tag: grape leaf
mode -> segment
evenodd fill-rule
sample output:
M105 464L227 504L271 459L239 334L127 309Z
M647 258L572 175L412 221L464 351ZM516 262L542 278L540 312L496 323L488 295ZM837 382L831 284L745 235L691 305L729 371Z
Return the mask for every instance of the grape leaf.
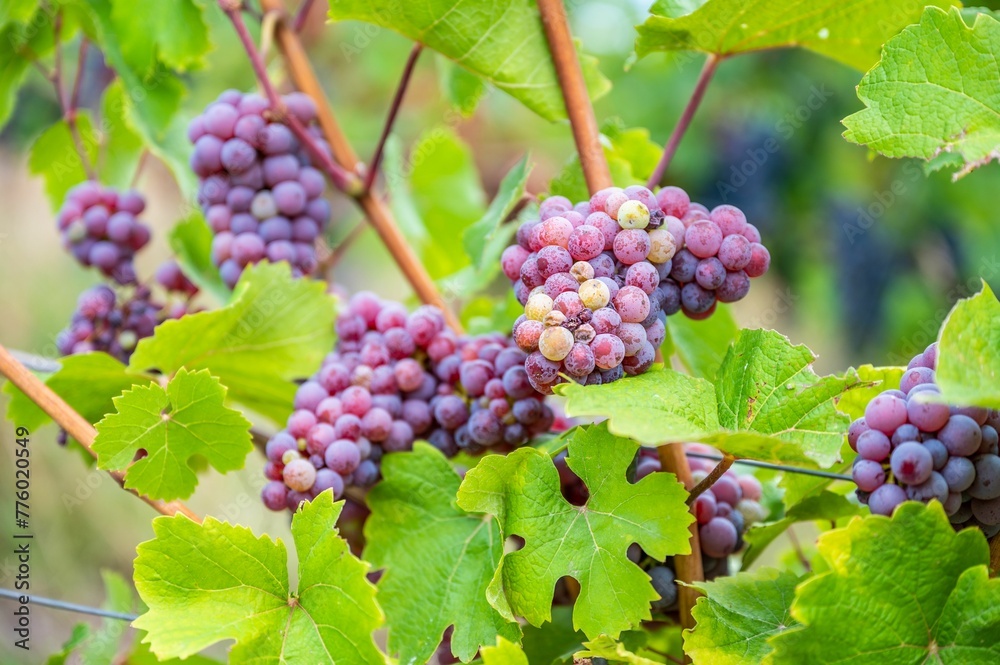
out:
M208 28L204 15L204 4L193 0L159 0L144 7L143 11L136 11L132 2L112 2L111 19L120 42L122 56L138 74L147 75L155 71L158 62L170 69L181 72L202 66L205 56L211 47Z
M43 176L45 183L45 191L54 210L62 205L67 191L75 185L87 179L87 173L78 154L70 128L65 120L59 120L44 131L35 141L31 149L28 165L31 173ZM98 151L98 141L89 112L81 111L77 114L76 125L84 151L92 165L96 162Z
M462 481L442 453L428 444L417 442L412 452L385 456L382 467L383 480L369 492L367 500L371 513L365 525L365 559L377 568L386 569L378 583L379 601L387 616L389 651L397 653L401 664L426 663L434 653L447 626L454 625L450 648L463 662L471 659L482 645L495 643L498 637L519 640L520 632L517 624L502 617L486 600L486 591L503 553L503 540L496 522L457 508L455 496Z
M742 570L747 570L763 552L765 548L792 525L799 522L820 520L833 521L846 517L857 515L862 511L858 505L839 494L821 489L817 494L803 498L795 504L790 506L782 519L767 523L752 526L743 536L748 548L742 554Z
M885 390L898 389L901 377L907 368L894 366L880 367L875 367L869 364L858 366L856 370L859 379L865 383L846 392L837 404L838 410L845 414L852 420L863 417L865 409L869 401Z
M5 27L10 23L24 23L31 19L34 14L38 3L34 0L7 0L4 4L0 6L0 27Z
M482 649L482 662L486 665L530 665L528 658L520 646L509 641L498 635L497 641L495 646L487 646Z
M6 2L0 5L0 61L3 65L0 69L0 129L5 124L13 110L16 99L16 94L33 62L51 52L54 46L54 34L44 8L39 8L34 0L27 2L20 0L13 4Z
M632 652L623 644L606 635L602 635L593 640L584 643L585 649L575 654L575 658L593 658L598 657L618 663L626 663L630 665L662 665L662 663L640 656Z
M960 10L952 8L948 13L930 6L924 13L918 25L911 26L887 43L880 63L863 77L857 92L866 108L845 118L845 138L889 157L915 157L930 160L943 153L953 153L965 163L955 175L956 179L989 162L1000 158L1000 106L996 94L997 55L1000 51L1000 22L989 14L979 14L971 28L964 22Z
M762 569L752 573L740 573L732 577L721 577L716 581L693 584L703 592L692 611L696 624L695 629L684 631L684 650L695 665L739 665L750 662L760 663L772 648L766 643L769 638L798 624L790 615L790 607L800 578L796 574L770 569Z
M181 368L165 388L156 383L135 387L113 400L117 411L98 423L93 448L98 455L98 467L107 470L126 470L125 487L155 499L171 500L190 497L197 484L197 475L190 465L194 456L204 457L212 467L223 473L243 468L247 454L253 450L249 430L251 424L239 412L224 406L226 388L206 370L191 372ZM147 454L133 462L140 449Z
M875 516L854 519L845 527L820 535L817 549L830 569L798 587L791 614L802 626L782 633L770 639L772 663L849 662L859 665L889 665L932 662L986 665L1000 661L1000 580L988 580L989 548L981 532L972 528L955 533L939 503L904 502L890 518Z
M473 115L480 101L487 92L487 86L479 76L459 66L442 55L435 59L441 88L445 96L461 115L467 117Z
M729 349L737 337L739 329L728 306L723 305L718 307L713 315L705 320L697 321L684 316L679 317L673 316L666 318L673 347L681 362L691 375L713 381Z
M79 645L81 665L101 665L114 662L118 651L120 638L123 633L121 620L107 618L102 620L100 628L89 635L88 639ZM130 584L120 574L103 569L102 576L106 593L106 597L102 607L107 610L130 615L134 610L135 601Z
M944 322L940 336L936 380L941 389L943 397L951 404L972 405L1000 408L1000 311L1000 303L989 286L984 282L980 294L958 301Z
M882 45L908 24L916 22L926 4L945 7L958 3L953 0L899 0L889 3L878 0L789 0L780 4L763 0L710 0L689 14L679 16L675 3L659 1L650 9L653 15L637 28L636 54L641 57L655 51L699 51L727 56L768 49L791 47L805 48L865 72L877 62Z
M90 629L88 624L74 624L70 637L62 645L59 651L49 656L45 662L45 665L66 665L67 660L76 650L81 645L90 637Z
M626 128L620 119L609 119L601 124L601 139L605 156L609 166L613 182L618 186L625 187L647 180L655 167L662 153L662 147L651 140L649 130L642 128ZM590 196L580 163L578 154L574 154L549 184L550 195L562 195L575 202L589 200Z
M561 665L573 662L573 654L579 650L586 636L574 628L572 619L573 607L559 605L552 607L552 620L539 627L528 625L523 626L522 647L530 663L540 665Z
M554 120L565 118L565 107L537 8L531 0L417 0L401 3L396 0L331 0L330 17L334 20L360 20L393 30L438 52L520 101L544 118ZM596 99L609 90L610 83L600 72L594 58L582 57L581 64L591 98Z
M187 657L221 640L237 640L230 653L232 663L280 662L292 665L315 665L319 660L345 665L381 663L385 660L373 642L372 633L384 619L375 599L375 587L365 578L370 566L352 555L335 527L344 502L334 503L329 489L301 507L293 516L291 529L299 560L297 592L290 587L285 544L209 517L200 525L183 516L157 518L153 521L154 539L138 545L134 579L141 598L150 609L132 624L148 633L145 640L158 658Z
M114 81L105 92L102 104L102 122L103 146L100 177L102 182L124 189L129 188L133 180L143 149L142 139L133 130L126 116L129 102L126 98L124 89L120 81Z
M661 560L666 556L690 551L688 526L693 519L684 502L685 491L672 474L652 474L633 485L626 480L626 472L638 449L636 442L612 436L602 424L577 429L568 442L568 466L587 484L591 495L585 507L572 506L562 497L558 473L550 457L532 448L522 448L506 456L488 455L466 475L458 494L458 505L471 512L485 512L497 516L503 536L519 535L525 542L523 549L505 554L489 588L490 603L509 619L519 615L535 626L550 620L554 586L561 577L568 575L579 581L582 590L573 610L574 627L593 637L606 633L613 636L650 618L649 603L658 597L647 575L625 556L630 543L636 542L653 557Z
M325 292L325 283L293 278L288 263L271 264L263 262L245 269L228 305L218 310L190 314L178 320L167 321L158 326L153 336L140 341L130 361L130 369L156 368L165 373L173 373L183 366L190 370L207 369L229 388L230 398L281 423L291 411L295 387L290 381L312 374L333 346L334 299Z
M189 215L174 225L169 236L170 246L176 254L177 261L186 276L201 289L213 294L220 302L227 302L231 292L222 280L216 267L211 260L211 247L213 235L200 210L192 210Z

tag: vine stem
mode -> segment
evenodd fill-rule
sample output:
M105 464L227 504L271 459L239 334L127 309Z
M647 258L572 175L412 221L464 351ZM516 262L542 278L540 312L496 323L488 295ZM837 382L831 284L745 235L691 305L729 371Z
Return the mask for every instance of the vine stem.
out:
M599 129L573 41L562 0L536 0L556 71L587 186L591 194L613 185L609 168L600 139Z
M314 0L303 0L296 13L292 28L297 33L302 32L309 14L311 10Z
M378 170L386 142L391 132L399 112L416 64L423 47L421 43L415 43L407 59L403 72L392 101L388 115L374 153L367 168L364 181L364 191L370 191L377 177Z
M679 607L682 626L687 629L693 629L695 624L691 611L701 592L689 585L693 582L704 581L704 573L702 563L697 521L693 520L689 528L690 534L691 553L687 555L675 555L674 560L677 577L686 584L679 585ZM693 485L690 470L682 443L669 443L659 447L658 452L662 470L673 473L690 490Z
M23 596L27 596L30 600L30 604L106 618L116 619L131 622L138 618L138 615L121 613L94 607L52 599L7 589L0 589L0 598L16 600Z
M710 488L725 472L729 470L735 461L735 457L726 453L722 459L703 480L692 488L686 501L688 506L692 506L697 498L706 490Z
M288 23L288 16L282 0L260 0L264 11L278 11L281 17L276 26L276 37L287 68L297 88L312 98L318 109L318 120L335 160L346 170L357 174L359 165L357 156L339 125L298 36ZM444 301L435 284L395 222L386 204L372 193L359 186L357 191L351 194L379 236L420 299L425 303L440 307L450 328L461 334L462 328L458 319Z
M994 576L1000 574L1000 534L994 536L990 543L990 558L991 560L990 567L993 572Z
M55 89L56 95L75 148L88 179L97 180L97 174L93 164L89 160L77 123L77 105L79 96L80 82L83 75L87 40L81 42L77 72L74 80L72 92L68 97L64 89L62 70L62 52L61 43L62 15L60 11L55 17L53 27L55 47L55 56L54 68L50 79Z
M85 448L90 455L97 459L97 455L93 448L96 431L93 426L13 356L4 346L0 343L0 373L8 379ZM181 501L165 502L140 496L140 498L163 515L172 516L180 513L197 522L202 520ZM124 473L114 471L109 474L124 488ZM133 494L139 495L132 490L126 490Z
M647 182L647 188L652 189L659 185L678 147L680 142L701 102L707 88L722 58L715 54L709 54L690 98L669 139L659 162Z

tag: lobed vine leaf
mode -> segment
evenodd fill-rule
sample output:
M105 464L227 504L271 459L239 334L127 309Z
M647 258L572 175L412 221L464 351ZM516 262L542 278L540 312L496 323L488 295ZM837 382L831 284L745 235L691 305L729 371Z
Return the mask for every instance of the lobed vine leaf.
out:
M698 51L728 56L769 49L793 47L805 48L864 72L877 63L882 45L907 25L917 21L926 4L944 8L958 3L953 0L900 0L890 3L873 0L790 0L781 4L762 0L710 0L702 4L672 0L659 0L650 10L652 14L637 30L636 52L639 58L656 51Z
M0 62L4 63L0 71L0 128L4 125L13 111L17 92L31 67L33 61L50 53L54 46L54 32L50 29L38 29L33 26L48 26L49 22L45 8L41 7L34 1L17 0L16 2L6 2L0 5Z
M690 375L714 381L721 365L729 349L738 336L739 330L729 307L723 304L717 307L715 313L707 319L697 321L684 316L667 318L667 324L674 351Z
M955 533L940 504L903 503L890 518L874 516L853 519L846 527L822 534L817 549L830 569L803 583L798 589L790 614L802 625L772 637L769 663L836 662L887 665L922 662L962 663L966 665L985 665L1000 660L1000 580L988 578L989 548L981 532L972 528Z
M554 120L565 118L565 107L537 8L531 0L420 0L409 2L394 0L332 0L329 12L333 20L360 20L395 31L436 51L517 99L544 118ZM596 98L607 92L610 84L597 67L595 59L583 57L581 62L591 97Z
M135 133L127 116L129 103L123 86L120 81L115 81L106 89L102 103L102 149L100 180L115 187L126 189L130 187L135 175L143 149L142 138Z
M441 452L426 443L416 443L412 452L387 455L382 462L383 479L367 494L371 514L365 525L365 559L377 568L386 569L378 583L380 604L386 615L389 632L388 647L405 664L425 663L432 657L447 626L455 626L451 638L451 651L463 661L469 661L482 646L520 638L519 626L503 617L487 602L486 591L503 554L503 540L495 520L461 510L455 502L461 479Z
M250 424L239 412L224 406L226 388L206 370L191 372L181 368L165 388L156 383L134 387L113 400L117 411L99 422L93 448L98 455L98 468L110 470L126 470L125 487L155 499L171 500L190 497L197 484L197 476L192 466L195 456L203 458L217 471L226 472L243 468L247 454L253 449L249 432ZM146 455L133 462L140 451Z
M568 442L568 465L591 490L586 506L573 506L562 497L557 469L548 455L532 448L523 448L505 456L489 455L467 474L458 493L458 505L471 512L485 512L497 517L503 537L520 536L525 542L523 549L505 554L489 588L490 603L509 619L521 616L534 626L550 620L554 586L561 576L572 576L582 588L573 613L573 626L592 638L605 633L614 636L650 617L649 603L658 597L647 575L625 555L630 544L636 542L655 559L690 551L688 526L693 519L684 502L685 491L672 474L653 474L632 485L625 476L639 446L633 441L615 437L601 424L577 429Z
M983 290L978 294L958 302L945 320L940 334L936 380L941 389L943 397L951 404L972 405L1000 408L1000 322L1000 303L989 286L983 281Z
M87 174L76 148L69 124L64 120L59 120L44 131L35 141L31 149L28 162L29 169L33 174L42 176L45 183L45 192L53 208L57 209L61 206L67 191L75 185L87 179ZM76 119L76 125L84 152L92 164L96 162L98 153L98 140L89 111L80 111Z
M911 26L887 43L880 63L863 77L857 93L866 108L844 119L846 140L864 145L888 157L916 157L930 161L945 153L958 160L949 160L949 165L961 167L956 174L958 178L989 162L1000 158L1000 106L996 94L997 55L1000 51L1000 21L988 14L978 14L970 28L956 7L947 12L930 6L923 14L918 25Z
M648 659L633 652L625 645L606 635L601 635L595 639L584 643L585 649L575 654L575 658L602 658L617 663L625 663L629 665L662 665L660 662Z
M759 663L773 650L766 640L797 625L797 621L790 616L790 609L800 577L792 573L765 568L752 573L740 573L732 577L722 577L713 582L694 583L704 593L691 612L696 622L695 629L684 631L684 650L695 665L739 665L750 662Z
M185 275L201 289L213 294L221 302L226 302L230 296L230 291L222 280L216 267L211 260L211 247L213 236L211 230L200 211L195 210L174 225L169 236L169 242Z
M505 639L498 635L496 645L487 646L482 649L482 661L484 665L530 665L528 658L520 646Z
M440 85L444 95L461 115L467 117L473 115L479 103L488 91L486 84L479 76L457 65L452 61L440 55L435 61L437 68Z
M194 0L159 0L145 7L143 11L135 11L133 4L126 2L112 2L111 17L115 32L119 36L122 56L138 74L147 75L156 71L158 62L179 73L201 67L211 47L204 3Z
M528 625L523 626L522 647L530 663L541 665L561 665L573 662L573 654L580 650L582 644L587 637L573 626L573 607L557 605L552 607L552 620L539 627Z
M282 423L291 411L295 387L291 381L312 374L333 345L334 299L326 293L323 282L294 279L287 263L270 264L263 262L245 269L228 305L217 310L192 314L159 325L153 336L139 341L129 365L132 370L155 368L169 375L184 366L189 370L207 369L229 388L229 398Z
M283 542L255 536L249 529L208 518L200 525L185 517L159 517L153 521L155 539L138 545L134 583L149 609L132 624L148 633L145 640L158 658L187 657L221 640L236 640L230 654L232 662L280 662L292 665L315 665L318 658L341 665L365 665L386 662L371 637L384 618L375 600L376 589L366 578L369 565L353 556L335 528L343 503L334 503L330 490L303 505L292 518L292 534L299 560L297 591L289 581L287 550Z
M906 371L905 367L888 366L884 367L875 367L869 364L865 364L858 367L855 371L863 384L845 392L837 404L838 410L845 414L852 420L863 417L865 408L870 400L885 390L898 389L902 374Z

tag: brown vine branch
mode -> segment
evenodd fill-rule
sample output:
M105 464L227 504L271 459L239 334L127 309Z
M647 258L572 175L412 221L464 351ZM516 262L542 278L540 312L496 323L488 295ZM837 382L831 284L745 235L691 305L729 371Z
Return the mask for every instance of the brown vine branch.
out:
M93 426L13 356L4 346L0 344L0 373L8 379L85 448L90 455L97 459L97 455L93 449L93 442L96 436L96 431ZM202 520L181 501L164 502L140 496L140 498L163 515L172 516L180 513L197 522ZM115 470L109 474L124 488L124 474ZM132 490L126 490L135 495L139 495Z
M680 142L701 102L707 88L722 58L714 54L709 54L691 96L666 145L660 160L647 182L647 188L652 189L659 185L678 147Z
M690 492L686 502L688 506L692 506L699 495L712 486L725 472L729 470L735 461L735 457L726 453L722 459L703 480L696 485Z
M260 0L264 11L280 11L281 17L276 27L276 37L290 75L298 89L311 97L317 105L319 123L336 161L346 170L357 174L359 165L357 156L338 123L298 36L291 27L282 0ZM423 302L439 307L443 312L449 326L458 333L462 330L459 320L447 306L433 281L395 222L386 204L371 192L358 191L353 197L383 242L417 295Z
M379 165L381 160L386 142L391 132L398 114L401 109L403 100L418 59L423 47L420 43L415 43L409 55L392 101L388 115L374 153L367 168L364 181L364 191L370 191L377 177Z
M990 542L990 567L994 576L1000 574L1000 534L996 534Z
M577 55L562 0L536 0L561 89L585 179L591 195L599 190L614 185L600 139L599 128Z

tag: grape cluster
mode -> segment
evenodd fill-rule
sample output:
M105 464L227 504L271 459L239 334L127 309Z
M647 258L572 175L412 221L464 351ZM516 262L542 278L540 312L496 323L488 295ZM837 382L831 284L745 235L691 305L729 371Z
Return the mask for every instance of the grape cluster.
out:
M108 285L98 285L83 292L79 297L70 325L57 335L57 346L62 356L97 351L105 352L122 362L127 363L139 340L152 335L154 327L166 318L173 318L173 313L154 300L148 287L140 286L118 293Z
M738 475L728 469L715 483L696 498L693 507L698 526L703 568L707 580L728 574L728 557L744 547L743 535L751 524L763 521L768 513L760 503L762 486L753 475ZM653 587L662 597L650 606L654 612L668 612L676 609L677 589L672 557L660 562L647 555L636 543L628 549L628 558L641 566L650 575ZM564 452L555 458L564 497L574 505L583 505L589 497L586 487L567 466ZM660 461L654 449L641 448L629 472L629 480L635 483L652 473L661 471ZM717 462L688 456L693 486L704 480ZM713 448L699 444L687 444L685 450L689 453L718 453Z
M399 303L385 302L369 293L357 293L337 319L338 344L315 375L299 387L287 426L267 443L265 475L271 480L261 493L265 504L273 510L292 509L330 487L338 498L348 486L368 487L380 478L379 461L384 453L409 450L417 438L426 440L447 455L509 449L526 443L535 435L549 430L555 416L532 386L524 366L526 354L500 334L461 338L446 328L442 311L426 305L409 314Z
M149 242L151 235L150 227L136 218L145 209L145 201L141 195L133 191L120 192L93 181L86 181L71 188L57 216L57 220L64 247L80 264L97 268L106 276L123 285L134 284L137 279L133 261L134 254Z
M519 347L530 354L526 367L535 388L547 394L563 373L584 384L606 383L648 370L665 335L665 317L682 310L689 318L704 319L714 311L717 301L733 302L747 295L750 278L764 274L771 261L757 231L736 207L724 205L711 210L691 201L683 189L668 186L655 195L642 185L625 188L607 188L575 206L563 196L552 196L541 203L539 220L528 220L517 230L516 243L505 250L500 263L526 313L516 321L512 335Z
M188 125L188 138L195 144L190 166L200 179L199 198L207 221L215 235L212 244L212 258L225 282L231 287L235 285L245 266L262 260L287 261L298 275L310 275L317 267L314 243L330 219L331 207L323 197L325 181L321 172L311 166L304 148L288 126L272 115L269 102L260 95L227 90ZM282 98L288 112L304 125L321 150L329 151L316 124L316 106L306 94L292 93Z
M853 466L853 478L858 487L857 496L874 514L889 515L905 500L928 502L933 499L940 501L956 529L975 525L991 537L1000 531L1000 457L998 453L998 432L1000 428L1000 412L980 407L954 407L940 402L940 391L935 383L937 343L933 343L910 361L897 390L885 390L869 402L864 415L849 426L848 441L858 454Z

